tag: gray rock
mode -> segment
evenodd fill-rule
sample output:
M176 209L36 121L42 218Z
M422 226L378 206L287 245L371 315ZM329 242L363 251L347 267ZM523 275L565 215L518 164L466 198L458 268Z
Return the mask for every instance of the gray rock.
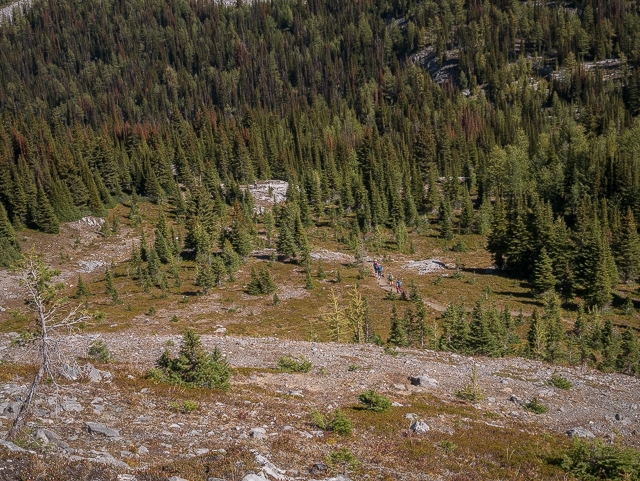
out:
M64 364L59 368L60 375L69 380L74 381L80 379L82 374L79 368L72 366L68 364Z
M173 476L169 478L168 477L168 481L189 481L184 478L177 476Z
M64 401L61 403L61 407L64 411L69 412L79 412L83 411L83 408L79 402L75 401Z
M416 386L420 386L435 387L438 385L438 381L424 374L416 376L409 376L408 378L412 385Z
M195 450L195 454L201 456L201 455L205 455L209 453L209 449L205 448L200 448Z
M225 480L221 478L210 477L206 479L208 480L206 481L225 481Z
M131 469L129 465L122 461L115 458L111 454L104 452L106 453L100 453L99 457L93 458L88 458L88 460L99 463L104 465L108 465L123 469Z
M266 431L264 428L256 427L255 427L250 430L250 434L252 438L258 439L262 439L266 438Z
M18 446L11 442L0 439L0 446L2 446L8 449L9 451L14 452L26 452L28 451Z
M242 481L264 481L267 479L263 476L255 475L257 474L250 472L252 473L249 473L242 478Z
M430 429L430 427L425 423L421 421L415 421L415 422L411 424L410 428L414 433L419 434L423 434L427 433Z
M20 410L22 403L18 402L12 402L7 405L4 409L2 413L2 415L7 417L11 419L15 419L17 416Z
M88 363L85 367L86 372L88 378L90 382L99 382L105 379L111 379L113 376L113 374L109 372L100 370L94 367L92 364Z
M121 474L117 475L116 481L137 481L135 475L131 474Z
M620 413L616 413L615 416L615 420L620 421L622 421L624 419L624 415Z
M144 446L140 446L137 451L137 454L141 455L145 455L149 453L148 448L147 448Z
M315 463L311 469L311 471L310 471L312 475L318 475L324 473L328 468L327 464L321 463Z
M594 438L595 436L592 432L584 428L576 427L578 428L573 428L566 431L567 435L572 437L575 436L581 438Z
M46 444L53 444L63 449L68 449L69 445L61 439L61 437L52 431L45 429L39 429L36 433L36 439L42 440Z
M515 395L513 395L510 397L510 401L516 403L514 404L522 405L523 403L523 401Z
M104 435L108 437L118 437L120 431L109 428L103 424L91 422L85 422L85 428L89 434L100 434Z
M326 478L319 481L351 481L351 479L341 474L339 474L334 477L330 478Z

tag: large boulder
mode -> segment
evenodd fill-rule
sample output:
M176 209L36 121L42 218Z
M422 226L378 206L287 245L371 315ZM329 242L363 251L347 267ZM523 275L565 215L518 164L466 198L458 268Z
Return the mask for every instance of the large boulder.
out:
M416 386L429 387L437 387L438 381L432 378L425 374L414 376L409 376L408 378L412 385Z
M91 422L85 422L85 428L89 434L101 434L108 437L119 437L119 431L109 428L103 424Z
M67 380L74 381L78 380L82 376L82 372L78 367L67 364L63 364L59 370L60 375L67 379Z
M68 449L69 445L61 439L61 437L52 431L45 429L38 429L36 433L36 439L40 440L46 444L53 444L63 449Z
M2 412L2 415L6 417L11 419L15 419L17 417L21 407L22 403L18 402L13 402L6 405L6 406Z
M416 422L412 423L410 427L411 431L417 434L426 434L429 430L430 432L430 428L425 422L421 421L414 421Z
M8 449L9 451L14 452L26 452L28 451L18 446L11 442L0 439L0 446L2 446Z

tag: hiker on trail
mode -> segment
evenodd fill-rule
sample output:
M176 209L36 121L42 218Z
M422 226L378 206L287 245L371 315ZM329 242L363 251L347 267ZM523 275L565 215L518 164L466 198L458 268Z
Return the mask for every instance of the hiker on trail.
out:
M394 283L394 278L392 273L389 273L389 276L388 276L390 288L393 289Z
M374 276L376 276L378 271L378 263L377 259L375 259L373 264Z
M378 279L381 279L383 276L383 268L382 264L379 264L378 269Z
M397 282L396 286L397 288L397 294L400 294L402 291L402 283L400 279L398 279Z

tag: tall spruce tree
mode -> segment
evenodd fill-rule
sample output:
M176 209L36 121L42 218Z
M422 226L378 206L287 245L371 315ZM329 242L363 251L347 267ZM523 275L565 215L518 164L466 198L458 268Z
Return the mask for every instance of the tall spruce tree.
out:
M492 253L495 264L499 269L503 269L506 264L506 258L508 246L508 229L506 213L504 204L501 199L498 199L494 206L492 214L493 219L491 225L491 231L488 238L487 250Z
M551 258L548 256L546 248L543 247L536 262L533 273L533 284L538 291L545 292L554 288L556 284L556 279L553 273L553 266Z
M629 207L627 213L622 220L620 231L616 257L620 272L625 282L628 282L636 278L640 272L640 240L632 211Z

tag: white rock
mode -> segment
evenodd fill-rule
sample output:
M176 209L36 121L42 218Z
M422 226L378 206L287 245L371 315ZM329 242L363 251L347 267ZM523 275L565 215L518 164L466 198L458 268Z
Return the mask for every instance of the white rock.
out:
M430 427L425 423L421 421L415 421L415 422L411 424L410 428L414 433L419 434L424 434L430 431Z

